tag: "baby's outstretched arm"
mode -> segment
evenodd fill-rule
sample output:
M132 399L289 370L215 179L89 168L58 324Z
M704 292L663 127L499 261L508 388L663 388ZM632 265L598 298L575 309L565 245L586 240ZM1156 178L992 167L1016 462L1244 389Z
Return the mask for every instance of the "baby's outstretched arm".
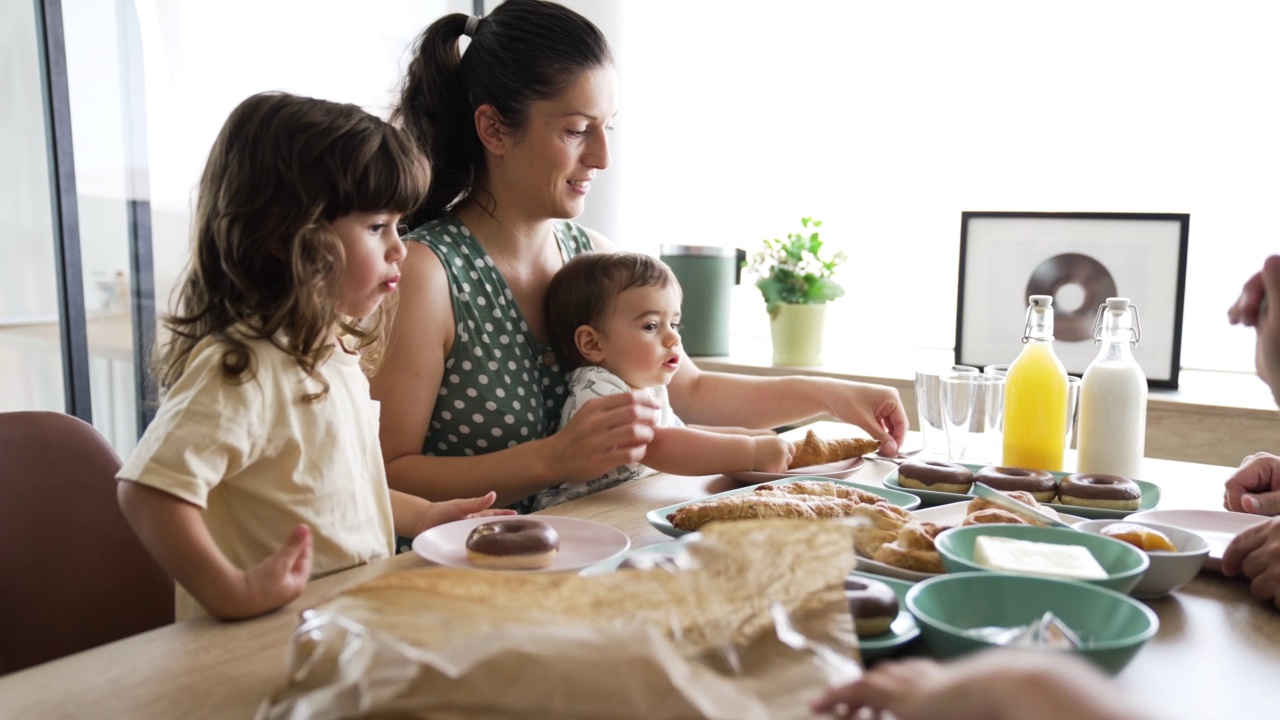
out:
M661 427L655 429L654 439L648 445L643 464L658 471L681 475L700 475L744 471L779 472L786 470L792 451L792 445L771 432L765 435L738 435L710 432L692 427Z
M171 577L179 583L212 615L226 619L250 618L280 608L298 597L306 586L311 572L312 546L310 530L306 525L298 525L288 535L280 549L253 567L245 570L235 567L217 546L204 523L200 508L165 492L130 481L118 481L118 502L126 518L147 549Z

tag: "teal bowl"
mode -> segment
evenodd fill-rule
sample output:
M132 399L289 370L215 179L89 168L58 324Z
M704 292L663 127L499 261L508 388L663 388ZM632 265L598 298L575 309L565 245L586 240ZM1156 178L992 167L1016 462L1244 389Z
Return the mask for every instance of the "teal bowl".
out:
M1127 543L1104 536L1063 528L1022 525L984 524L952 528L941 533L934 542L944 565L949 572L999 572L973 562L975 539L980 536L999 536L1028 541L1064 545L1080 545L1088 549L1108 575L1103 579L1078 580L1127 594L1140 581L1150 562L1147 554Z
M991 647L997 647L995 643L965 634L968 629L983 627L1016 627L1029 624L1051 611L1082 639L1082 647L1071 650L1048 650L1078 654L1109 673L1118 673L1159 629L1158 617L1143 604L1119 592L1082 582L988 572L971 572L940 575L917 584L906 593L905 604L919 624L923 641L934 656L948 658Z

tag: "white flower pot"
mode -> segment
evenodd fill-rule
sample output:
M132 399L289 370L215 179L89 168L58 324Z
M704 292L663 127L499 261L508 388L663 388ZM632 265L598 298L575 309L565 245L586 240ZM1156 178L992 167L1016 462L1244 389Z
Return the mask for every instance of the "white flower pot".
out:
M771 333L773 349L773 364L778 365L801 366L821 366L826 313L826 304L791 304L783 303L771 320Z

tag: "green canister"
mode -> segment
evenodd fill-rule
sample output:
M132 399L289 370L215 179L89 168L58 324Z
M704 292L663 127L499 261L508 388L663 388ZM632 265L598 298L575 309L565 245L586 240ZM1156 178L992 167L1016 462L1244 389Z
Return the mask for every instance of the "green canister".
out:
M741 267L746 257L745 250L713 246L665 245L660 248L660 259L671 268L683 288L682 321L682 343L686 354L690 356L725 356L729 354L730 307L732 287L740 282Z

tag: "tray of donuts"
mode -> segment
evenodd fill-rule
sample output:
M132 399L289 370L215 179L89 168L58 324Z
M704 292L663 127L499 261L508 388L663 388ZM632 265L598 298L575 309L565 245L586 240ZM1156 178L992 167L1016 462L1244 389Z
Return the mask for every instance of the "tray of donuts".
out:
M936 537L951 527L985 524L1034 524L1020 516L1001 508L985 498L975 497L967 501L914 510L897 519L877 518L875 522L862 525L854 529L855 551L858 557L858 570L913 582L929 578L946 571L934 543ZM1031 494L1020 491L1010 491L1003 494L1070 525L1084 521L1083 517L1059 512L1037 501Z
M667 535L677 537L699 530L703 525L715 521L782 518L791 519L833 519L857 517L891 519L902 519L914 508L921 504L921 498L899 490L815 476L798 476L785 478L724 492L701 499L658 508L647 513L645 518L654 528Z
M987 466L917 459L904 462L884 478L884 486L916 495L927 505L950 503L963 499L956 497L971 495L974 481L981 482L997 490L1029 492L1040 502L1061 511L1092 519L1122 518L1132 513L1154 509L1160 501L1160 487L1149 482L1099 474L1078 474L991 465Z

